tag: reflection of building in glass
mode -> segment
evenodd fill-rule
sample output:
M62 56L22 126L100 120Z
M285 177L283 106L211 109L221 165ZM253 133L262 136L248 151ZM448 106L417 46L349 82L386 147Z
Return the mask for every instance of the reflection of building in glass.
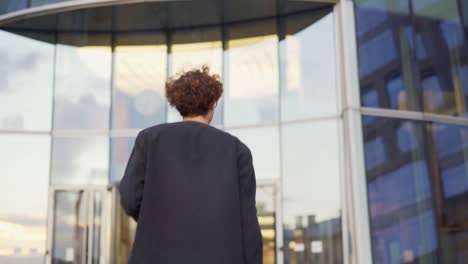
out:
M468 168L466 164L468 141L467 103L468 87L468 4L461 0L359 0L313 1L266 0L126 1L0 0L0 150L0 200L15 202L0 204L0 263L126 263L136 226L120 209L116 190L139 130L156 124L181 121L181 117L165 101L164 86L166 79L182 71L205 64L223 80L225 90L216 110L213 125L238 137L252 149L257 179L257 206L264 242L264 264L399 263L463 263L468 257Z

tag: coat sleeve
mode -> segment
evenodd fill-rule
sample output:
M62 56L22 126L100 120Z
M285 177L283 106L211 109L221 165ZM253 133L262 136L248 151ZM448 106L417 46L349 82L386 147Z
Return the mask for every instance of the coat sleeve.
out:
M142 132L140 132L137 137L126 168L123 178L120 183L119 188L121 199L121 204L127 214L137 221L139 214L142 199L146 172L146 151Z
M251 152L244 144L240 143L240 149L238 158L239 180L240 193L242 230L244 259L246 264L263 264L263 242L258 221L257 215L255 195L256 195L256 181Z

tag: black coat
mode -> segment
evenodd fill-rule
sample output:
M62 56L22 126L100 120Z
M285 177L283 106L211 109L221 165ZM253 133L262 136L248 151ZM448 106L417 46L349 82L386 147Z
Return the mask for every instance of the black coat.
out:
M255 201L256 185L251 153L247 146L231 135L215 128L199 122L187 121L155 126L141 131L138 135L123 178L120 184L121 203L126 212L138 222L135 239L129 264L262 264L262 239L256 213Z

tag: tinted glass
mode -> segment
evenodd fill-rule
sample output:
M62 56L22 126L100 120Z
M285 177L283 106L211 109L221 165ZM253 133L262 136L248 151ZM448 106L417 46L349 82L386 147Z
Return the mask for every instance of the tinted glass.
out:
M279 168L280 170L279 161L279 132L277 126L270 127L248 128L242 129L228 130L228 132L239 138L241 141L249 147L252 153L255 170L257 179L266 179L279 178Z
M58 37L59 44L57 44L56 61L55 98L54 109L54 129L109 129L109 119L111 72L111 59L110 36L102 34L70 33L60 33Z
M283 207L284 241L285 248L284 255L284 263L289 264L316 263L343 263L341 220L338 141L337 120L287 125L282 127L283 173Z
M210 72L222 76L222 40L220 28L211 28L213 29L199 30L187 30L174 32L171 39L173 44L171 50L170 71L172 75L177 78L178 74L195 68L199 68L203 65L206 65L210 67ZM215 111L215 115L212 122L214 125L218 125L222 124L222 112L223 106L221 99ZM182 118L175 108L169 107L168 121L172 122L181 120Z
M52 99L54 60L54 45L23 36L14 34L4 31L0 31L0 128L6 129L23 130L50 130L51 126L52 112Z
M112 127L115 129L126 129L143 128L165 122L166 112L166 105L164 95L164 87L166 76L166 65L167 49L165 37L153 32L151 33L136 33L118 34L116 37L116 45L114 51L113 95L112 116Z
M46 231L50 155L50 136L14 135L2 134L0 138L0 161L2 184L0 184L0 199L3 203L0 207L0 263L28 263L35 264L44 263L45 259Z
M278 39L276 33L276 21L272 20L262 22L241 24L227 28L228 42L228 50L225 50L225 68L224 72L225 100L225 105L224 122L226 126L273 122L278 120L278 93L279 89L278 72ZM257 31L257 37L249 37L253 31Z
M323 15L322 13L321 17L314 16L310 14L287 17L285 22L287 34L285 39L280 42L280 52L284 54L284 63L280 66L285 68L285 84L281 93L282 107L282 120L302 119L310 117L329 115L337 115L335 58L334 33L334 19L333 14Z
M363 106L407 110L422 110L419 102L420 96L416 88L414 59L413 30L410 17L410 5L408 1L357 0L356 1L356 26L358 46L359 71L361 91L361 101Z
M468 227L462 222L468 220L468 213L462 208L466 205L468 194L468 173L467 168L468 127L464 127L453 125L383 118L378 117L375 122L364 127L364 134L369 205L374 263L463 263L467 256L467 239ZM382 157L375 162L376 158L371 156ZM371 142L381 142L376 144Z
M422 0L400 1L365 0L356 0L356 24L359 59L359 66L361 90L361 101L363 106L429 112L450 115L466 115L467 109L466 103L467 99L468 66L467 45L460 15L459 7L464 7L456 0Z
M110 156L111 160L110 175L110 182L114 183L115 182L119 182L122 178L124 173L132 150L135 142L135 137L113 137L110 142L111 146L111 151Z
M459 15L458 4L458 0L421 0L419 1L413 1L413 8L414 12L416 33L420 36L421 41L416 43L416 48L424 50L425 56L419 58L420 78L424 101L424 110L429 112L452 115L464 115L467 109L465 101L468 99L464 94L462 87L467 85L461 82L466 80L465 76L468 72L460 72L461 68L468 65L467 55L468 55L463 29Z
M56 137L53 139L52 158L52 168L51 183L59 185L82 185L91 184L104 185L108 183L109 148L109 141L107 137L101 136L89 136L87 137Z
M28 6L28 0L8 0L4 1L1 1L0 4L0 14L2 14L16 11L22 9L27 8Z
M32 8L33 7L47 4L51 4L60 2L73 1L71 0L30 0L30 4Z

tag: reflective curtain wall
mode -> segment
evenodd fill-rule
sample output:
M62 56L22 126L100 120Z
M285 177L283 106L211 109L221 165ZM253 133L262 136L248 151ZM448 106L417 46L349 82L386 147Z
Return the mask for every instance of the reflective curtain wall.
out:
M48 187L74 187L105 186L119 183L139 130L154 125L182 120L180 116L165 100L164 84L167 78L186 70L206 64L223 79L225 89L223 97L218 104L213 125L238 137L252 149L258 182L258 200L259 217L264 225L265 264L276 264L276 241L284 241L282 255L286 264L322 264L343 263L341 207L340 198L339 127L341 120L337 99L335 52L335 18L330 7L316 11L303 11L288 15L223 25L175 30L170 32L156 31L60 31L52 34L23 31L19 32L0 31L0 57L3 62L0 66L0 143L3 157L0 161L6 175L14 175L0 191L0 200L16 200L19 193L24 201L0 209L0 263L43 263L45 250ZM58 261L77 260L82 249L76 245L84 242L89 200L91 196L79 191L56 191L53 196L54 202L53 260ZM19 187L32 180L34 184L25 189ZM280 229L275 229L276 218L281 219Z
M465 263L468 256L468 217L466 208L468 204L468 168L465 164L468 128L466 120L467 115L468 73L468 42L467 6L466 1L450 0L412 0L402 1L380 0L355 0L356 33L358 52L361 104L364 108L362 121L364 144L367 190L373 258L375 263Z

